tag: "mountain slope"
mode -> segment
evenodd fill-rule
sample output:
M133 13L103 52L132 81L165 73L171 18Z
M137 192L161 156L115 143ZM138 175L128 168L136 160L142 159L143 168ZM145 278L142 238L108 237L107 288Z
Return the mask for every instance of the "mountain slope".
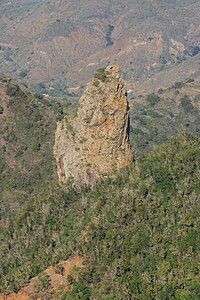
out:
M163 69L169 69L180 64L187 75L186 68L182 63L196 56L200 52L199 38L200 34L199 19L200 6L198 0L181 1L135 0L100 1L95 0L81 1L76 0L42 1L37 0L31 1L26 0L7 3L7 1L3 0L0 5L0 35L1 39L0 48L0 64L2 72L9 73L21 79L32 86L42 83L52 87L64 93L70 93L70 88L81 88L92 76L94 70L109 64L115 63L121 66L124 79L131 84L158 73ZM199 76L195 64L190 71L190 75ZM178 76L182 77L185 72L180 72ZM176 79L174 80L184 80L185 78ZM198 59L194 60L198 63Z
M165 144L160 146L154 151L136 161L129 170L123 172L117 179L100 182L92 190L84 189L78 191L69 188L67 193L60 188L52 186L46 189L26 203L21 210L5 229L1 231L1 266L1 291L18 289L49 265L72 255L78 254L83 257L85 266L84 270L77 270L78 274L68 278L69 290L60 292L56 299L176 299L199 299L199 271L198 267L199 255L199 209L200 191L199 187L200 147L200 137L190 135L183 135L172 139Z
M161 89L150 94L146 93L138 95L133 97L129 96L131 123L131 141L135 156L142 156L140 155L154 148L154 145L162 143L172 136L186 132L197 134L200 134L200 86L199 82L193 82L191 79L186 82L177 82L172 86L166 89Z
M60 116L59 108L58 104L52 104L43 99L37 97L33 94L29 92L25 86L19 85L15 82L9 79L2 77L0 80L0 166L0 210L1 226L5 222L12 212L14 212L33 194L48 182L54 180L54 168L53 155L54 131L56 127L56 122Z

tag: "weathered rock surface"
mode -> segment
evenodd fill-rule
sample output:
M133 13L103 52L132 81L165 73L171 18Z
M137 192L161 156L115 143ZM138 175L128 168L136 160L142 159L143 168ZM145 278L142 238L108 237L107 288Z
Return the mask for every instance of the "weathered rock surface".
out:
M132 159L132 154L129 142L129 107L127 101L123 82L119 75L119 68L113 65L105 69L101 69L97 71L92 81L88 84L86 89L79 101L79 107L76 116L72 117L67 116L58 124L55 136L54 156L56 160L58 177L60 182L65 182L71 177L73 177L76 185L88 184L90 185L94 183L98 177L111 173L128 165Z

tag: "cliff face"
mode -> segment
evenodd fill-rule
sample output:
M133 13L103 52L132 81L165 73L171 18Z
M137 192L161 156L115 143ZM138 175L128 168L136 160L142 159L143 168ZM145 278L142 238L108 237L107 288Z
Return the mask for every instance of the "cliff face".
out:
M54 156L56 160L58 177L60 182L66 182L68 178L73 177L76 185L89 184L93 184L98 177L120 169L128 165L132 159L132 155L129 142L129 107L127 101L123 82L119 75L119 71L118 67L112 65L105 69L101 69L97 71L92 81L88 84L86 89L79 101L79 108L75 117L66 117L58 124L55 136Z

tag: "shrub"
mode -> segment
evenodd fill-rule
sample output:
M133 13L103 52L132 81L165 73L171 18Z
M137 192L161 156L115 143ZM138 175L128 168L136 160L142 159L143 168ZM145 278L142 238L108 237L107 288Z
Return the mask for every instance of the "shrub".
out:
M34 152L38 152L39 151L41 146L39 142L34 142L32 145L32 151Z
M19 75L21 78L25 78L28 74L28 70L22 70L19 74Z
M186 96L180 99L180 102L181 100L180 107L185 111L183 112L188 113L192 111L193 109L194 111L194 108L192 104L190 99Z
M74 279L73 286L72 290L67 292L66 295L68 300L79 300L77 299L83 300L87 300L91 299L91 293L90 288L89 288L82 283L83 282L79 282L75 280Z
M41 273L38 277L38 281L34 288L34 293L35 295L33 296L39 295L37 296L41 295L42 296L42 299L49 299L47 298L43 298L43 297L47 297L48 295L48 293L51 287L50 279L48 275L45 273Z
M200 94L199 94L195 96L194 99L195 102L199 102L200 100Z
M157 94L156 96L153 92L153 94L149 94L146 99L148 105L151 107L155 106L160 100L160 98Z
M103 82L105 82L107 79L107 74L105 70L105 68L101 68L95 71L97 72L95 73L94 78L95 78Z
M6 92L7 95L11 97L13 97L18 93L20 89L18 85L8 85Z
M93 82L93 84L96 88L97 87L99 86L99 82L96 78Z
M173 86L171 87L175 89L182 88L184 84L181 82L175 82Z
M161 87L158 91L159 95L160 94L164 93L164 89L162 88Z

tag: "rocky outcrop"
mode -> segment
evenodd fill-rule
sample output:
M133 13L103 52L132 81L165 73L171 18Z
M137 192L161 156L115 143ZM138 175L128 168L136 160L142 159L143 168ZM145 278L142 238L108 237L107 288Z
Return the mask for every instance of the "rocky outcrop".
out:
M61 299L56 297L56 293L60 289L64 289L62 290L68 289L70 285L66 278L71 274L75 267L82 268L83 266L83 258L80 256L73 256L66 261L62 261L54 267L52 266L48 267L43 273L39 274L39 276L32 278L28 284L17 292L10 293L8 294L0 295L0 300L28 300L35 299L33 300L52 299ZM43 278L46 278L46 284L42 283L42 279L41 275L43 275ZM46 295L49 294L49 297ZM45 293L45 295L42 294Z
M129 142L129 108L123 82L119 75L119 68L113 65L103 69L97 70L93 80L88 84L86 89L79 101L79 107L76 116L67 116L58 124L55 136L54 154L57 166L57 171L59 182L66 182L70 177L74 178L75 184L79 186L83 184L91 185L101 176L114 172L128 165L132 159L132 154Z

